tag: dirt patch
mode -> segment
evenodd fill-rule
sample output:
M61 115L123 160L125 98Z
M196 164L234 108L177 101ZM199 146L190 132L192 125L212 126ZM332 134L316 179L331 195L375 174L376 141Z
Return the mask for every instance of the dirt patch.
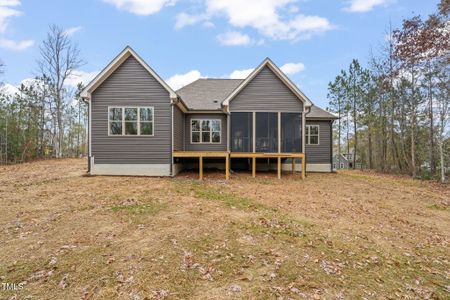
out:
M298 174L284 174L281 181L272 173L258 173L254 180L249 173L233 173L230 181L224 181L222 172L206 172L204 182L197 182L195 173L183 173L176 178L117 177L85 176L85 160L68 159L37 162L0 168L0 246L0 278L2 283L22 284L23 288L14 290L0 290L0 298L27 298L136 299L275 298L337 299L370 298L448 299L450 295L449 231L450 225L449 205L450 187L406 178L354 171L331 174L309 174L303 182Z

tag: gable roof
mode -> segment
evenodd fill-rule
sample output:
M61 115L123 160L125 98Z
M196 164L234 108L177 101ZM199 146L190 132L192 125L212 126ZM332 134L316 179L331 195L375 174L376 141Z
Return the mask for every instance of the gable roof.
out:
M317 120L324 119L328 120L331 119L338 119L338 117L334 114L327 111L317 106L313 105L310 109L310 111L306 114L306 118L309 119L313 119Z
M85 99L90 99L92 93L124 62L131 56L135 58L169 93L171 99L176 99L177 95L163 79L138 55L130 46L126 46L124 50L117 55L92 81L85 87L81 93L81 97Z
M242 83L243 79L199 79L175 91L184 102L189 109L194 110L221 110L222 108L221 104L226 98L230 94Z
M267 57L256 69L252 71L248 77L229 95L227 97L222 103L225 106L229 106L229 102L233 100L235 96L247 86L265 67L267 67L272 70L277 77L304 103L305 107L312 106L312 102L303 93L280 69Z

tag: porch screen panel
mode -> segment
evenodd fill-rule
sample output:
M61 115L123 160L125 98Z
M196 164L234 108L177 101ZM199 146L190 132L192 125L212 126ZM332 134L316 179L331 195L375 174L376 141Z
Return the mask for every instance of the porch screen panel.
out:
M232 112L231 115L231 127L231 151L238 152L253 152L252 142L253 138L252 133L253 131L252 126L253 122L252 113L244 112Z
M302 152L302 134L301 130L302 120L302 115L299 113L281 113L281 152Z
M256 152L278 152L278 113L270 112L257 112L256 115Z

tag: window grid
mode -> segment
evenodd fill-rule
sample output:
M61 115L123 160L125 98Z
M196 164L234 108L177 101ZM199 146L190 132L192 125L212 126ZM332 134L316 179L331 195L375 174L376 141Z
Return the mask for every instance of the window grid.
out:
M306 125L305 127L306 133L305 131L306 136L305 137L307 146L308 145L319 145L319 125ZM314 141L314 138L312 142L311 141L311 137L317 137L317 139L318 140ZM315 129L314 131L317 133L312 133L312 128L316 128Z
M108 135L111 136L154 136L154 107L141 107L143 106L129 107L115 106L113 107L108 107ZM136 120L126 120L126 110L131 110L136 108L137 112ZM136 134L126 134L126 123L136 123ZM121 134L115 134L111 132L111 123L121 123ZM150 120L141 120L141 109L151 109ZM121 109L121 120L111 120L111 111L117 109ZM151 124L151 134L142 134L141 132L142 124Z
M221 144L221 120L217 119L191 119L191 143L196 144ZM204 142L204 136L209 133L209 139ZM204 123L209 124L209 129L204 129ZM218 136L218 141L213 141L213 135ZM218 125L218 129L214 130L213 123ZM194 138L194 134L198 135L198 139ZM198 126L196 129L194 125L196 122Z

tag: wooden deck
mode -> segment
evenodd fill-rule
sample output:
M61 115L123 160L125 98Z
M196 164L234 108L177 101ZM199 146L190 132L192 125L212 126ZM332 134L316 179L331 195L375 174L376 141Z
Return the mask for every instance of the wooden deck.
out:
M225 177L228 181L230 174L230 158L247 158L252 159L252 177L256 177L256 158L277 158L277 175L280 180L281 178L281 158L292 158L292 173L296 172L295 171L295 159L301 159L302 167L301 166L302 179L306 178L305 177L306 166L305 159L305 153L264 153L242 152L214 151L173 151L173 157L184 158L199 158L199 179L202 180L203 178L203 158L225 158Z
M229 152L225 151L174 151L173 153L173 157L196 158L200 159L199 160L199 180L203 180L203 158L224 158L225 160L225 177L227 181L229 178L229 169L230 159Z

